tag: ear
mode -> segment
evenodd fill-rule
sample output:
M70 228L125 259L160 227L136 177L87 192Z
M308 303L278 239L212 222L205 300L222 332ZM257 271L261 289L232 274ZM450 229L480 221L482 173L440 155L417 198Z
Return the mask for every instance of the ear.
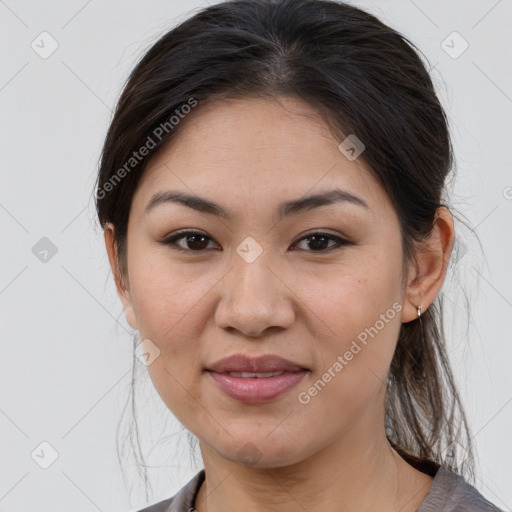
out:
M104 235L105 243L109 261L118 294L123 304L123 307L126 319L128 323L133 329L137 330L138 328L136 317L129 288L124 282L126 278L120 272L118 260L118 250L114 234L114 224L108 223L105 228Z
M421 312L424 312L437 296L443 284L445 278L450 256L453 248L455 235L453 218L448 209L440 206L437 211L434 226L431 234L428 238L417 245L416 256L417 261L410 266L401 319L403 323L411 321L417 318L417 306L422 306Z

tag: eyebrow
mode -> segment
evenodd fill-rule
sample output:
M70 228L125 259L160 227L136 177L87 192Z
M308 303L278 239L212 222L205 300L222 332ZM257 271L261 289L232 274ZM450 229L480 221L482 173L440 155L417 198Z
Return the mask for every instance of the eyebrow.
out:
M285 201L278 206L278 211L281 218L318 208L323 206L341 202L345 202L357 205L366 209L370 209L367 203L361 198L349 192L337 188L335 189L293 200ZM234 216L230 211L218 204L202 197L177 191L166 191L155 194L150 200L146 206L144 212L147 213L157 206L166 203L175 203L183 205L202 213L228 219L232 219Z

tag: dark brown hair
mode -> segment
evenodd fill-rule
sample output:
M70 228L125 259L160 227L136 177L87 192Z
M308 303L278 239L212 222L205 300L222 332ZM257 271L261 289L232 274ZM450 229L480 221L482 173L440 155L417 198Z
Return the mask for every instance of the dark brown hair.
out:
M194 101L201 104L215 97L253 96L277 98L284 95L296 97L315 107L340 141L349 134L355 134L367 146L361 157L387 192L396 210L400 222L405 262L413 261L415 244L428 237L435 223L436 210L443 205L445 181L453 165L452 147L445 113L437 97L430 76L413 43L369 13L345 3L328 0L232 0L204 8L165 34L151 47L132 71L120 97L104 144L96 189L97 214L102 228L108 222L114 225L122 278L126 273L126 237L131 201L145 167L157 150L179 134L182 119ZM473 461L469 431L447 358L442 320L441 293L420 318L402 325L389 376L386 409L386 429L389 442L410 463L430 474L440 465L473 477ZM133 152L144 146L152 146L148 155L132 160ZM457 452L461 447L465 450L464 466Z

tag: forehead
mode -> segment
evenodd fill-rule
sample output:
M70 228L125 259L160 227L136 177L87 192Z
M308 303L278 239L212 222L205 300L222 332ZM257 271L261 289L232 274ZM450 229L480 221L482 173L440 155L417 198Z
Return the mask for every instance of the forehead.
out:
M225 203L237 197L250 208L252 200L260 204L278 202L328 188L339 187L365 197L366 202L375 204L388 201L385 192L371 174L365 162L360 158L350 162L338 148L340 141L330 131L327 125L313 107L295 98L282 97L278 99L248 98L215 99L198 106L183 119L174 138L157 153L147 165L134 199L134 206L144 207L154 191L170 189L216 198Z

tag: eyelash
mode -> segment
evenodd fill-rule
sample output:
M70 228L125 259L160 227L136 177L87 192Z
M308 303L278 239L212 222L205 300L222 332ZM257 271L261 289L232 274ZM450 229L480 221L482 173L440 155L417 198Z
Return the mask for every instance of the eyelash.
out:
M207 249L198 250L186 249L177 245L176 242L189 236L202 236L210 240L214 240L204 233L193 231L181 231L170 236L160 242L169 246L174 250L187 253L204 253ZM299 239L296 243L312 238L316 236L333 240L338 244L338 247L332 246L322 250L316 251L309 250L305 252L320 253L325 253L330 252L334 249L340 249L344 246L349 245L353 243L341 237L318 231L320 232L313 232Z

